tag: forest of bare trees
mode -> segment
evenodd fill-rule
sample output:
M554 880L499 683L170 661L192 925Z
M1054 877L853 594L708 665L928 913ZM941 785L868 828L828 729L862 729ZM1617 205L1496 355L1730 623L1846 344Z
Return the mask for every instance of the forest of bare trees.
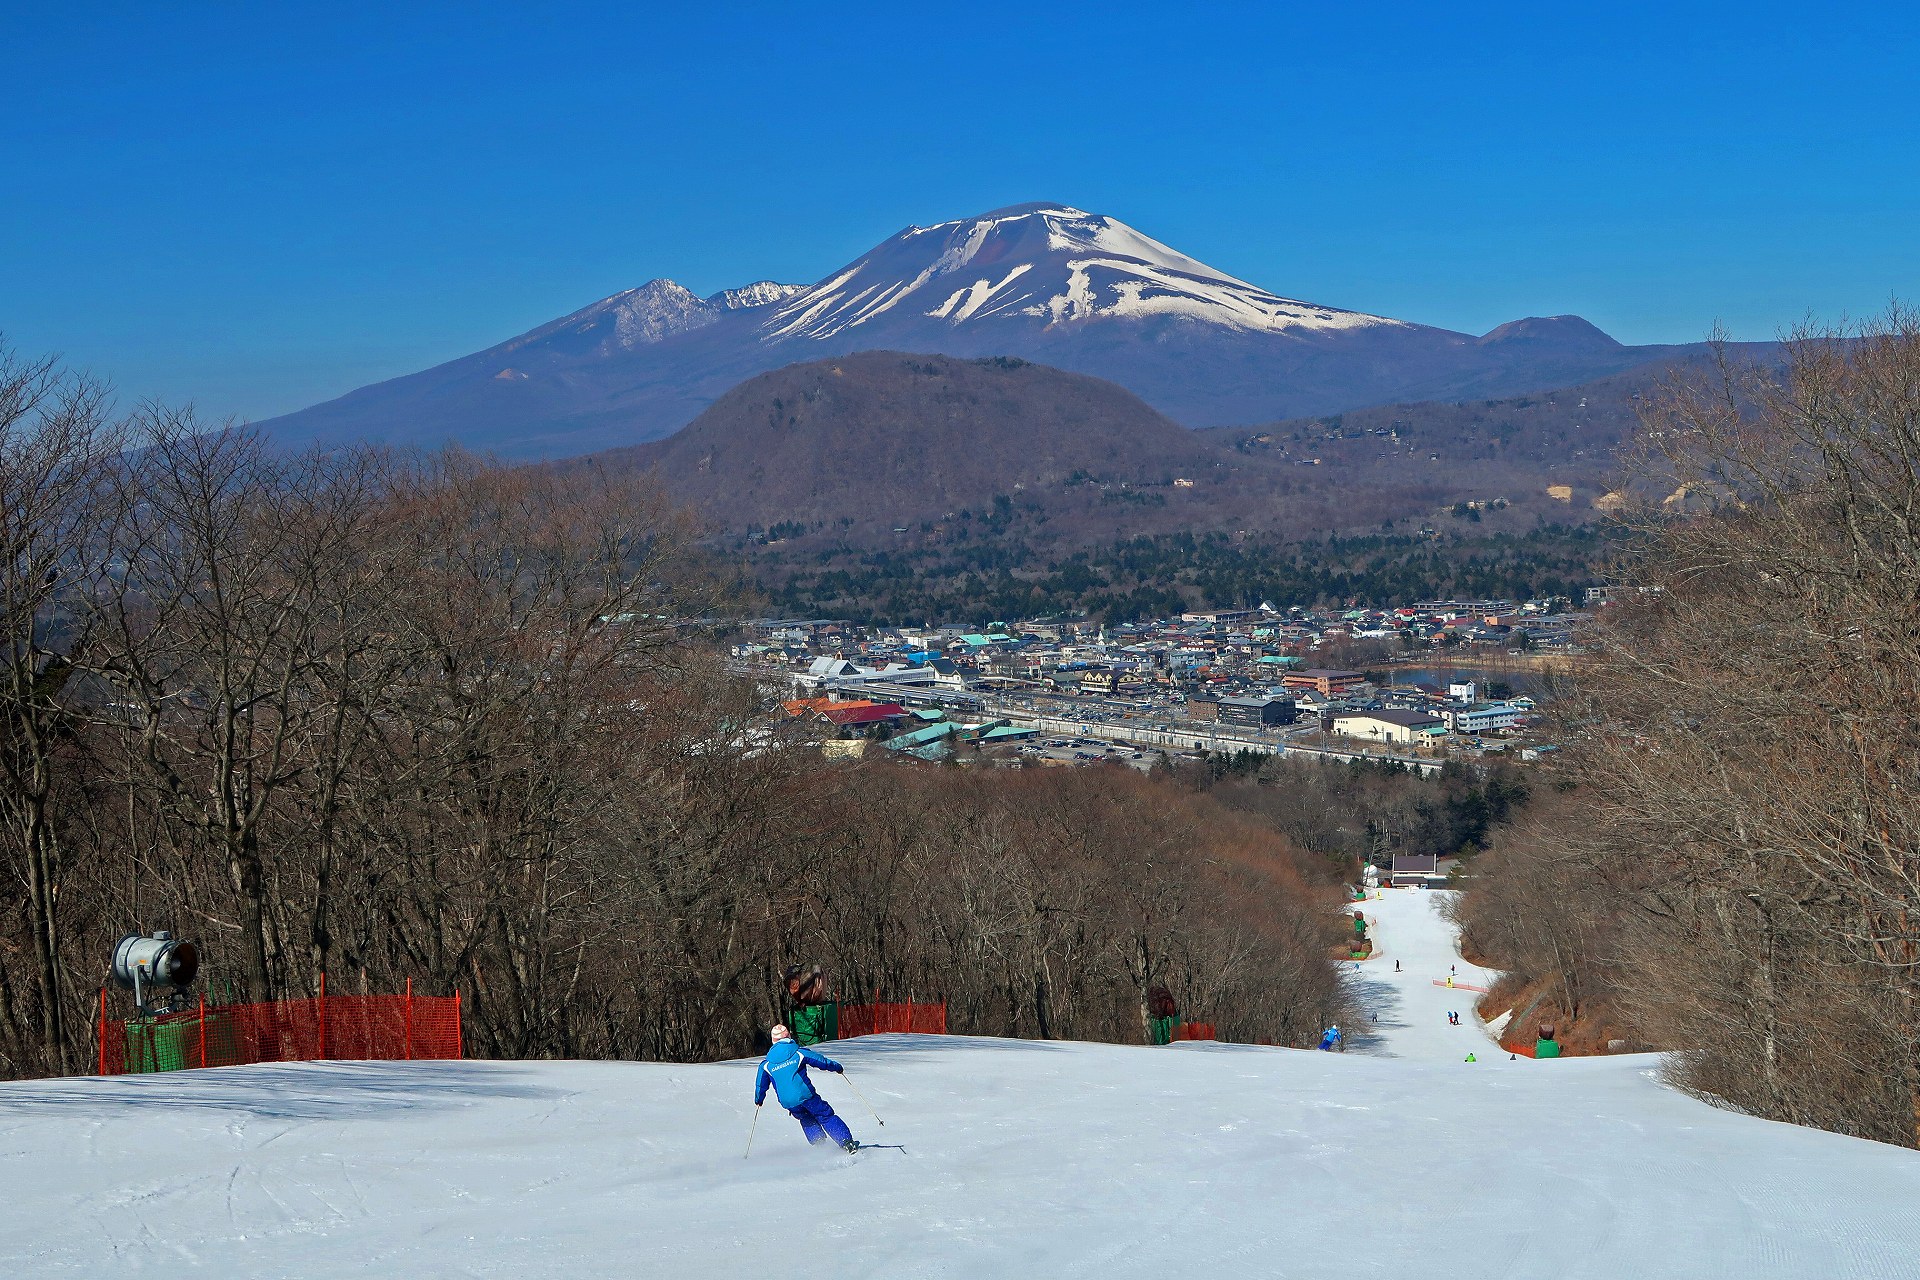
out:
M989 771L827 763L766 714L762 692L723 673L710 630L730 597L682 516L643 478L351 450L288 458L255 437L152 406L118 417L100 388L47 362L0 356L0 622L5 666L0 708L0 1075L81 1071L92 1059L94 1003L113 941L127 931L166 928L200 941L214 999L276 999L332 991L462 991L470 1050L489 1056L709 1057L744 1051L780 1010L779 969L791 960L826 964L845 992L945 998L955 1032L1138 1040L1146 991L1159 984L1231 1035L1304 1043L1342 1010L1330 960L1337 922L1333 866L1257 820L1173 780L1119 771Z
M1920 317L1897 311L1859 333L1808 333L1791 344L1784 370L1726 367L1718 377L1682 384L1647 410L1637 471L1651 502L1634 519L1644 549L1623 579L1648 591L1605 618L1600 662L1562 717L1573 748L1561 784L1479 860L1461 915L1470 940L1498 964L1555 984L1564 1013L1625 1020L1640 1039L1675 1050L1669 1070L1682 1088L1758 1114L1912 1146L1920 1139L1920 455Z

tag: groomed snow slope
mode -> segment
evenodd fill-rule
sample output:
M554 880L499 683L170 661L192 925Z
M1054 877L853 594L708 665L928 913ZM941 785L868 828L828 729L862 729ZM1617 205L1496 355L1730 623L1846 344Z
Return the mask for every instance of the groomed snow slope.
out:
M1462 987L1446 988L1446 978L1486 990L1499 976L1459 957L1452 927L1439 916L1439 908L1451 893L1403 889L1383 891L1383 897L1354 905L1366 918L1375 948L1372 960L1347 966L1349 985L1373 1020L1344 1028L1352 1051L1426 1062L1463 1062L1469 1052L1483 1059L1497 1050L1473 1013L1479 992ZM1454 1026L1446 1022L1448 1011L1459 1012L1463 1025ZM1637 1066L1651 1070L1653 1059L1636 1059Z
M1430 984L1455 960L1430 895L1399 892L1371 906L1383 952L1359 977L1380 1015L1379 1057L1196 1044L1163 1049L881 1036L833 1047L890 1123L878 1130L838 1078L820 1085L864 1139L907 1146L849 1156L801 1146L796 1125L769 1105L746 1161L752 1064L322 1064L0 1086L0 1258L14 1275L437 1276L796 1276L1627 1277L1908 1277L1920 1258L1920 1155L1716 1111L1659 1086L1649 1058L1508 1062L1474 1028L1445 1026L1450 996ZM1398 985L1380 976L1397 950L1407 971Z

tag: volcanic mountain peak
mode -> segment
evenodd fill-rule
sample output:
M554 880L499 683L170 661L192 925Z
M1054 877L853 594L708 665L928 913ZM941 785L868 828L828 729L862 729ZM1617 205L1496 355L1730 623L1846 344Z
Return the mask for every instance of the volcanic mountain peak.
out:
M657 278L641 286L617 293L516 338L497 349L501 355L536 344L582 353L606 354L656 342L709 325L720 314L715 307L672 280Z
M683 426L746 377L799 360L881 349L965 358L1011 356L1117 382L1187 426L1247 424L1404 401L1486 399L1591 380L1686 352L1679 348L1623 347L1575 316L1532 317L1479 336L1288 299L1215 269L1108 216L1057 202L1038 202L902 230L821 281L805 287L765 280L701 297L663 278L611 296L498 346L356 391L273 422L272 431L293 444L370 439L400 444L452 440L512 457L555 457L660 438Z
M783 300L807 289L806 285L778 283L770 280L762 280L737 288L724 290L709 297L706 302L725 311L731 311L762 306Z
M1181 319L1236 330L1262 332L1331 330L1403 325L1399 321L1282 298L1201 263L1111 217L1043 201L925 227L909 227L818 284L787 299L764 323L765 337L827 339L881 319L931 318L954 326L990 321L1038 320L1045 328L1098 319Z
M672 280L657 279L637 289L628 291L612 309L616 340L620 346L629 348L639 344L661 341L676 334L704 326L712 320L708 304Z
M610 296L508 342L497 350L502 355L537 344L576 354L603 356L654 344L709 326L728 313L768 306L801 291L806 287L764 280L702 298L671 279L660 278Z

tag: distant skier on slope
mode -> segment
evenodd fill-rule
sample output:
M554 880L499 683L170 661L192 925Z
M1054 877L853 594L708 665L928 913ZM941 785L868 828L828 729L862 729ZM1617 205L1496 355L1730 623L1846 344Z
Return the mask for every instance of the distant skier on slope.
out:
M816 1145L829 1139L850 1153L859 1150L859 1145L845 1123L813 1088L807 1075L807 1066L813 1066L832 1073L841 1073L844 1069L840 1064L796 1043L786 1025L775 1025L771 1030L773 1044L757 1071L754 1100L756 1108L762 1105L769 1087L774 1090L778 1101L800 1124L809 1143Z

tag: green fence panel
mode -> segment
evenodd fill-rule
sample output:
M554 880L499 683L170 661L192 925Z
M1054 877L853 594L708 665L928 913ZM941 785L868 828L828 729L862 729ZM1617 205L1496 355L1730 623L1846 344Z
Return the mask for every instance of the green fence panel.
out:
M204 1041L201 1018L189 1017L162 1022L137 1020L126 1023L126 1069L128 1073L154 1073L209 1066L232 1065L246 1061L237 1031L231 1019L209 1010L204 1019ZM204 1042L205 1064L200 1062Z
M796 1040L803 1045L810 1045L838 1038L838 1004L831 1003L805 1006L793 1010L790 1016L789 1026Z
M152 1023L137 1021L127 1023L127 1068L130 1073L149 1073L181 1070L197 1063L199 1036L197 1024L193 1022Z

